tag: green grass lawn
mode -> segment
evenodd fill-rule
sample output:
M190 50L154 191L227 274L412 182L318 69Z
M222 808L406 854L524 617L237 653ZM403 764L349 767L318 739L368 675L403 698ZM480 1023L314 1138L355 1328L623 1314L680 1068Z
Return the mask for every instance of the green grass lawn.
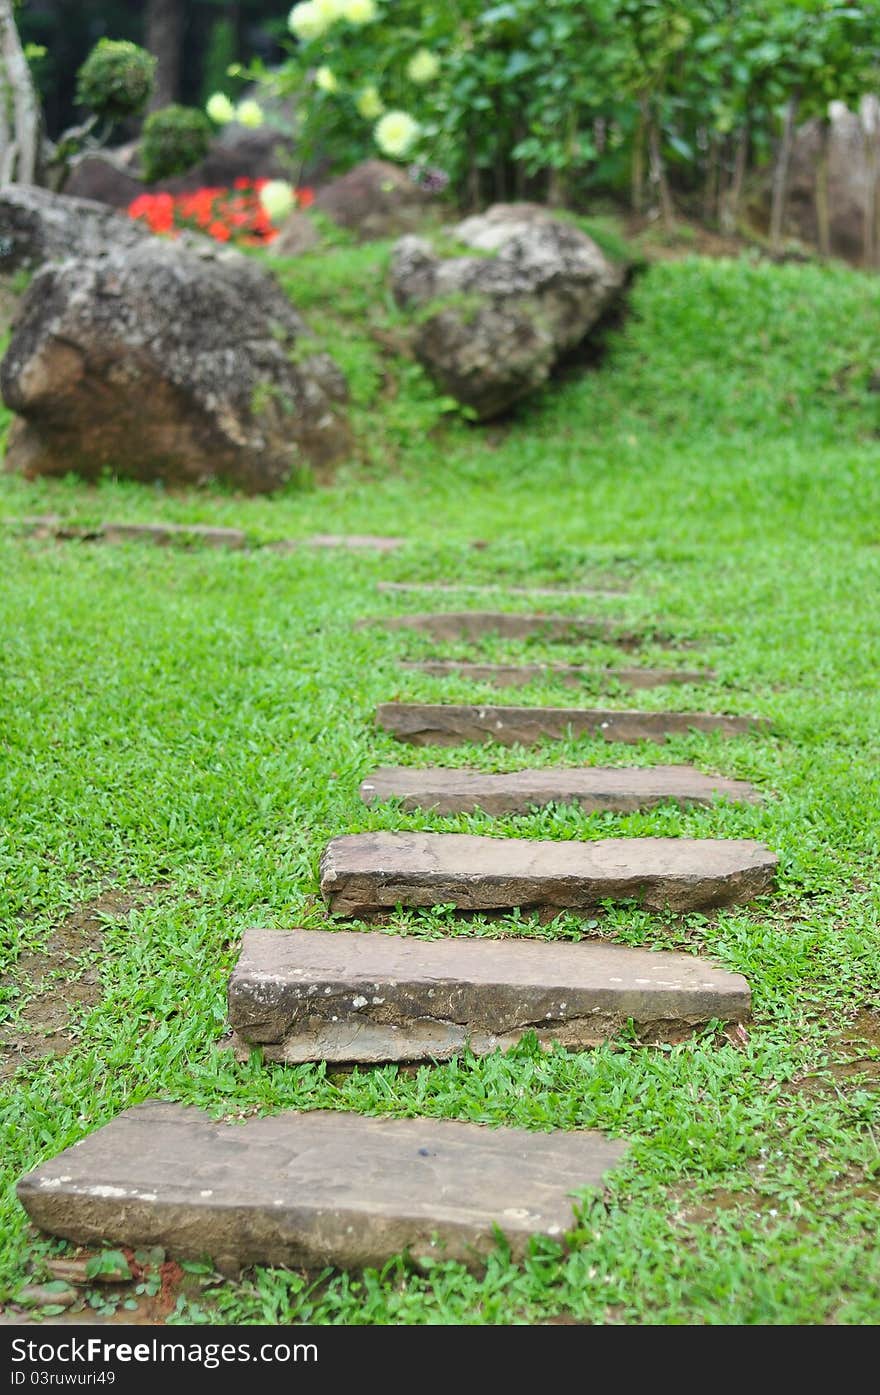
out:
M5 529L0 536L0 906L3 928L0 1039L25 1043L47 997L62 995L57 1056L30 1055L5 1081L0 1302L10 1302L64 1246L33 1234L13 1195L16 1177L138 1101L154 1096L197 1103L217 1114L314 1107L466 1119L540 1129L597 1128L633 1144L605 1199L587 1199L568 1249L542 1241L519 1267L499 1248L481 1279L450 1263L417 1274L401 1260L366 1276L257 1270L236 1284L193 1272L171 1320L328 1323L535 1322L875 1324L880 1318L878 1083L880 1079L880 611L880 282L842 268L689 260L653 266L636 281L632 312L597 372L571 373L504 423L478 429L456 416L394 347L401 320L377 290L388 251L382 244L307 257L281 268L290 291L350 375L360 454L334 484L251 501L220 490L172 496L146 486L0 480L0 517L55 510L75 521L159 519L243 526L257 542L324 531L399 534L410 544L394 556L39 542ZM390 826L563 839L652 834L759 838L781 855L779 890L756 905L681 919L618 906L589 921L567 915L546 926L522 917L458 926L445 910L391 916L400 933L587 935L711 955L751 981L755 1019L745 1043L712 1029L677 1048L643 1048L626 1037L584 1054L543 1053L527 1040L511 1052L409 1072L391 1068L346 1072L237 1063L223 1046L226 980L245 926L328 926L316 889L321 847L335 834ZM437 598L376 593L379 578L584 584L624 581L620 598L558 603L693 640L681 662L717 670L706 686L615 695L622 706L763 713L773 734L726 740L695 734L660 747L607 745L588 739L523 751L495 746L413 751L372 728L373 707L387 699L498 699L498 689L401 672L396 659L441 652L423 637L352 627L361 616L437 607ZM411 762L512 769L524 764L685 762L759 784L765 803L613 817L557 808L520 818L441 817L362 807L357 784L376 764ZM628 662L605 646L489 643L446 647L445 654ZM567 705L578 696L548 681L510 699ZM78 956L79 997L58 945ZM648 645L643 655L666 665L670 653Z

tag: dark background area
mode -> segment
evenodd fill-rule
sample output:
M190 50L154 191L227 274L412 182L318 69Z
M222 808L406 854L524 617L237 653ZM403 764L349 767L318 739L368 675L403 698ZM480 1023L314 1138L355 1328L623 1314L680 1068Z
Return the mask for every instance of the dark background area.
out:
M244 83L227 75L228 65L258 57L270 63L281 57L289 3L285 0L25 0L16 14L23 41L44 47L47 52L32 63L42 97L49 134L53 137L81 115L74 106L76 72L95 42L102 37L132 40L149 48L161 58L156 106L173 100L200 106L213 91L224 91L234 96Z

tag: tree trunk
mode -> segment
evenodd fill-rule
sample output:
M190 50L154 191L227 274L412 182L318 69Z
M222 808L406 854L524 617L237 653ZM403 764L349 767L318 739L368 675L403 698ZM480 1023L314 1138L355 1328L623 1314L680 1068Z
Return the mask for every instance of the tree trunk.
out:
M770 221L770 240L772 248L777 251L781 245L787 194L789 167L794 138L795 125L799 101L797 94L793 94L786 105L783 129L773 175L771 216Z
M23 184L33 184L39 182L42 160L42 113L28 65L23 52L13 16L12 0L0 0L0 115L0 184L13 181Z
M657 192L663 227L668 233L674 229L675 219L673 203L661 151L659 128L656 119L652 119L649 126L649 149L651 181Z
M703 195L703 223L710 224L718 215L720 176L720 158L721 154L720 139L717 132L713 132L709 140L707 154L706 174Z
M865 144L866 190L863 232L863 249L864 265L875 268L878 264L878 184L880 180L880 104L875 97L866 97L863 101L862 120Z
M156 81L150 109L155 110L176 101L180 94L180 79L182 63L182 49L184 29L184 0L148 0L145 21L145 46L157 59Z
M747 123L739 130L736 140L733 171L730 186L721 199L720 222L722 232L729 234L735 232L739 221L739 211L747 166L750 134Z
M645 165L645 138L648 114L647 98L641 98L639 106L639 115L634 136L631 171L631 206L634 213L641 214L644 209Z
M830 212L828 183L831 124L827 117L823 117L819 124L819 151L816 165L814 194L817 223L819 253L824 258L828 258L831 252Z

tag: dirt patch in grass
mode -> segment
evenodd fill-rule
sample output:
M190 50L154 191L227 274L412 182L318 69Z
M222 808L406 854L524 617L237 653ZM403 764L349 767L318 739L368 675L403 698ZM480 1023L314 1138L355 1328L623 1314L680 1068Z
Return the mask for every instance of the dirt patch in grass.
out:
M108 889L91 901L77 908L52 932L42 951L23 954L12 971L0 980L0 987L28 1000L11 1021L0 1024L0 1080L10 1078L19 1066L46 1056L63 1056L74 1043L73 1020L83 1009L95 1006L101 997L100 966L95 957L102 946L105 917L124 918L137 906L149 903L162 887L129 889Z
M863 1090L880 1091L880 1011L864 1007L856 1015L852 1022L835 1030L828 1043L828 1063L820 1070L796 1077L785 1089L791 1093L797 1092L814 1098L824 1096L851 1085Z

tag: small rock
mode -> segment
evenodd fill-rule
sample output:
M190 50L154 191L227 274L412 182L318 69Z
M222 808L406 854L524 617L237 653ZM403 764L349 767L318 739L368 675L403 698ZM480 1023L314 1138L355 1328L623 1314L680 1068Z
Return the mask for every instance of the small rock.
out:
M389 162L375 159L365 161L318 190L315 199L315 207L339 225L355 233L361 241L394 236L411 231L420 226L433 201L431 195L417 185L402 168Z

